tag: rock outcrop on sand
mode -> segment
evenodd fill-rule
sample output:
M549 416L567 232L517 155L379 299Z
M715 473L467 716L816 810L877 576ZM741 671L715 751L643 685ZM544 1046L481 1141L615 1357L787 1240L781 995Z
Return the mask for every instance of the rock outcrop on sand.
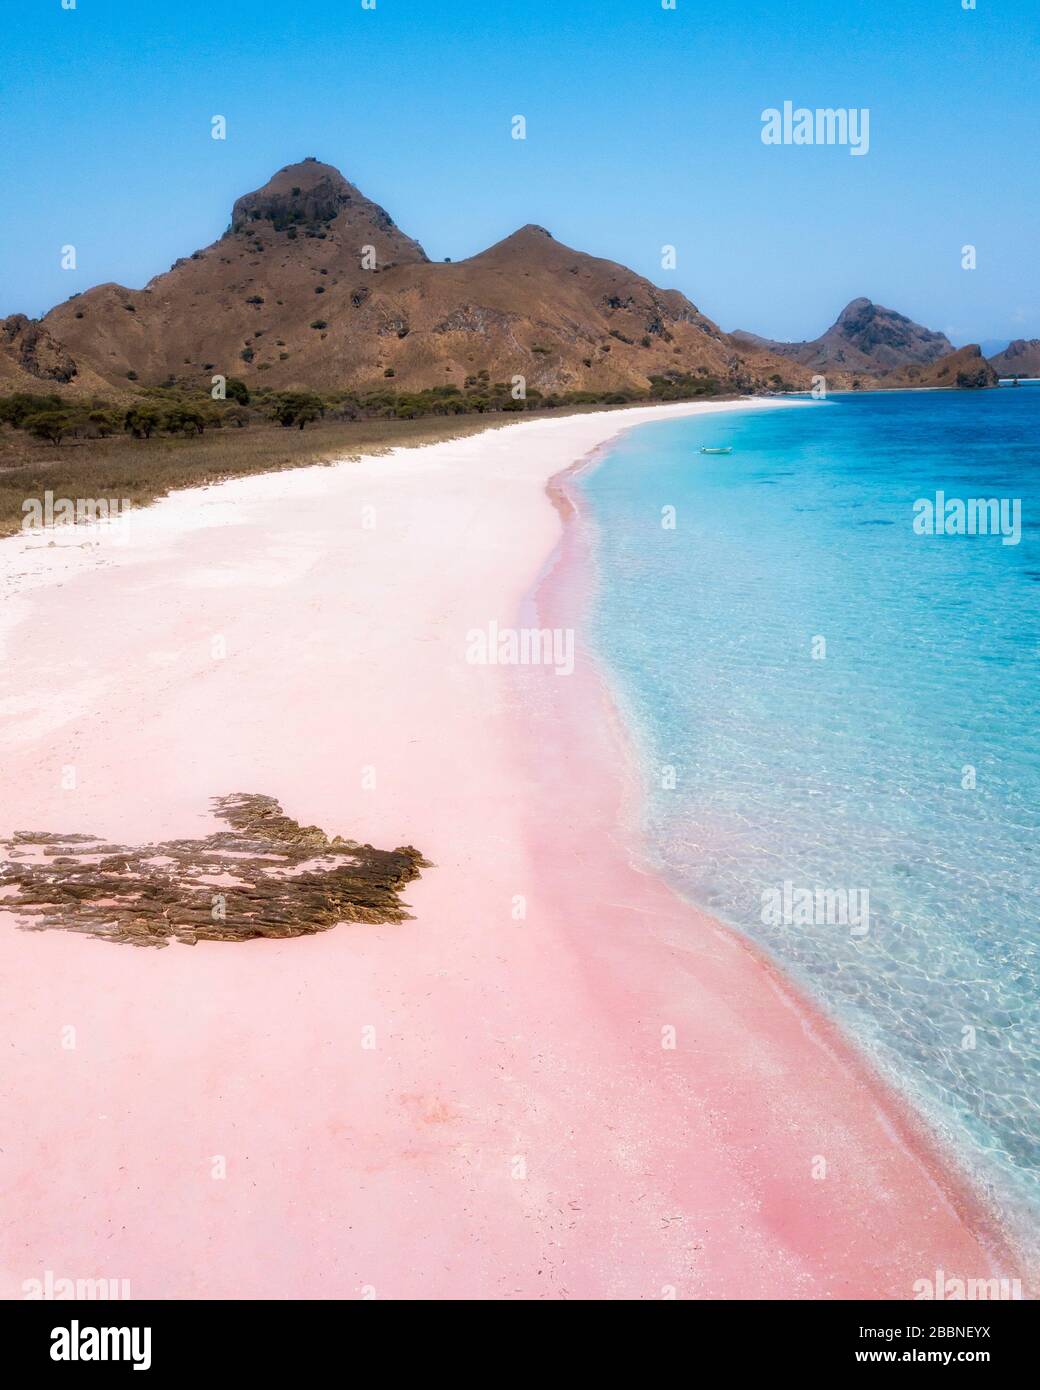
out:
M179 840L133 848L108 844L91 835L17 831L10 841L0 841L7 862L0 863L0 885L4 906L16 914L26 929L58 928L137 946L165 946L172 939L185 943L294 937L325 931L341 923L401 922L409 916L398 895L429 863L410 845L388 852L327 835L316 826L303 827L285 815L275 799L257 794L236 794L214 800L218 815L232 828L198 840Z

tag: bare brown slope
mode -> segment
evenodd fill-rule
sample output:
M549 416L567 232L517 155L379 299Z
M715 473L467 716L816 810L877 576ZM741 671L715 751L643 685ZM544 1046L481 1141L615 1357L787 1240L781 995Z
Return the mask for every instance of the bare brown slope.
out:
M215 373L240 376L255 385L337 388L383 385L389 377L402 389L457 384L485 370L494 381L521 375L537 389L646 389L651 374L681 373L716 376L734 387L767 385L774 374L804 386L809 376L789 362L740 349L678 291L661 290L628 269L563 247L541 228L528 226L479 255L459 263L429 263L422 248L330 166L307 161L283 169L262 189L237 200L227 234L137 291L104 284L52 310L42 322L73 354L113 381L162 382L172 377L203 384Z
M1004 351L995 355L988 360L998 374L1005 377L1017 376L1030 377L1040 377L1040 339L1021 339L1012 341Z

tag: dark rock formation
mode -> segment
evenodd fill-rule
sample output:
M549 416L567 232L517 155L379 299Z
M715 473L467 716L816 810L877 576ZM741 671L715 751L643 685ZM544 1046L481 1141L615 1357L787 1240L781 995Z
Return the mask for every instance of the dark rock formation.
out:
M14 314L0 321L0 350L21 370L41 380L58 382L64 384L71 382L78 372L75 361L60 343L44 328L21 314Z
M28 930L65 929L136 946L165 946L171 938L193 946L199 941L243 941L259 937L280 938L314 934L344 923L400 922L409 918L399 894L429 863L410 845L386 852L328 835L316 826L303 827L285 815L273 797L237 793L214 801L221 818L232 828L200 840L180 840L132 848L105 844L91 835L17 832L10 841L0 841L8 860L0 866L0 889L7 889L0 901Z

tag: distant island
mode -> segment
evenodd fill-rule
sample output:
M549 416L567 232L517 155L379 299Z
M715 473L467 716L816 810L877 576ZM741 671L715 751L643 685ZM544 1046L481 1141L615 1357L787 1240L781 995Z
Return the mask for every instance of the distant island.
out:
M1033 378L1040 377L1040 339L1018 339L1011 342L1005 350L993 356L989 361L1001 377L1018 377Z

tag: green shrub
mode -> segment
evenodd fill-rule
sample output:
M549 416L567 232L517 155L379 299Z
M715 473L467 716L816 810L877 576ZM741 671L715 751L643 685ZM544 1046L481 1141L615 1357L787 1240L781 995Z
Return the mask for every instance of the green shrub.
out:
M56 394L38 394L19 392L7 397L0 398L0 422L10 423L14 428L23 428L25 420L30 416L41 412L60 409L62 405L61 397Z
M149 406L133 407L127 411L124 420L124 427L134 438L149 438L161 426L162 416L157 408Z
M24 422L24 430L34 437L56 445L60 444L63 437L73 431L76 422L74 417L70 412L63 410L50 410L31 415Z
M120 421L118 415L110 409L98 408L90 411L87 417L88 422L98 437L106 438L115 433L120 427Z
M249 391L245 383L240 379L229 377L226 381L225 386L226 398L242 405L248 405L250 401Z
M718 379L706 374L702 376L677 372L666 375L653 375L649 377L651 398L655 400L683 400L703 396L718 394L722 388Z
M281 392L273 398L271 410L272 418L285 428L295 425L302 430L306 424L315 420L324 414L325 406L320 397L313 392Z

